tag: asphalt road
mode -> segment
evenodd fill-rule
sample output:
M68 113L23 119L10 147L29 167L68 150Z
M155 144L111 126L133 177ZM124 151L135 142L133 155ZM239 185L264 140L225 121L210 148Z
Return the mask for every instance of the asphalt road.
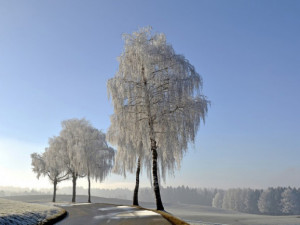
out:
M137 225L168 225L172 224L162 217L162 216L151 211L138 209L134 207L126 206L119 206L111 204L96 203L92 204L77 204L79 205L63 204L57 206L63 208L68 212L68 216L65 219L55 224L60 225L98 225L102 224L117 225L128 225L132 224Z

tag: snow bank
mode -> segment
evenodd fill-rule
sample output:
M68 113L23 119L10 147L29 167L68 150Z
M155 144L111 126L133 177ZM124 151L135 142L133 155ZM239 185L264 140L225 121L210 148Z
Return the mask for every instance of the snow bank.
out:
M42 224L50 220L52 220L64 214L65 210L52 206L41 205L39 204L34 204L22 202L10 200L0 198L0 224L13 225L31 225Z

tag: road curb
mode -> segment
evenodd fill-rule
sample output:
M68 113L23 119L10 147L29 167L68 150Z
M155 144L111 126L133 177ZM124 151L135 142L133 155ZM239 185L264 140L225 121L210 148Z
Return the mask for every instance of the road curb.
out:
M66 210L61 208L60 207L61 211L60 212L48 218L45 218L47 219L38 225L52 225L57 222L65 218L67 215L68 214Z
M133 205L133 207L134 207L145 210L151 211L159 214L167 220L173 225L188 225L190 224L186 222L165 211L156 210L140 207L142 206L137 206Z

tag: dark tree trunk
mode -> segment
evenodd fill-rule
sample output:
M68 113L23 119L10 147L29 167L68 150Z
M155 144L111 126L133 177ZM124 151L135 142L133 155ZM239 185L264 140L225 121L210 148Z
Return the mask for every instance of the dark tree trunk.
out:
M72 198L72 202L76 202L76 188L77 174L76 173L72 173L72 177L73 189Z
M151 140L151 145L152 157L153 163L152 167L153 179L153 183L156 200L157 211L158 210L159 210L163 211L164 209L161 198L159 185L158 181L157 168L157 150L156 141L152 139Z
M140 158L139 156L137 165L136 178L136 183L134 191L133 201L133 205L139 206L138 199L139 182L140 168Z
M155 195L156 201L157 210L162 210L163 212L164 208L161 199L157 173L157 147L156 142L154 137L153 118L151 112L151 104L148 91L147 88L147 81L144 74L145 73L144 68L142 65L142 74L144 85L145 101L147 109L149 129L150 133L149 132L151 144L152 158L152 164L153 182Z
M57 185L57 181L55 178L53 183L54 185L53 196L53 198L52 202L55 202L56 200L56 195Z
M90 178L90 173L88 169L88 177L87 175L88 179L88 203L91 203L91 196L90 185L91 187Z

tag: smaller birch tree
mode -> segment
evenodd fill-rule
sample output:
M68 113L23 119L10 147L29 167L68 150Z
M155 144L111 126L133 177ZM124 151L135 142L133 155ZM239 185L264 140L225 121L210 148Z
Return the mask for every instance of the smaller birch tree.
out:
M55 202L56 200L56 196L57 184L62 181L69 179L69 171L66 165L67 158L64 150L65 146L64 140L60 137L54 137L49 139L49 147L45 149L45 151L42 155L35 153L31 154L33 169L32 167L33 172L37 174L38 180L40 176L47 176L53 184L53 197L52 201Z
M91 179L100 180L98 181L102 182L110 172L113 166L115 151L113 148L109 147L107 143L105 134L90 125L85 127L81 131L81 139L79 145L79 152L81 160L81 173L86 174L88 182L88 202L91 203Z
M83 165L80 152L82 148L82 144L84 141L83 133L90 125L88 121L84 119L71 119L62 121L62 129L59 135L65 140L66 144L65 151L66 151L66 155L68 159L68 170L72 179L72 202L76 202L76 190L77 178L81 178L86 176L86 173L82 169Z

